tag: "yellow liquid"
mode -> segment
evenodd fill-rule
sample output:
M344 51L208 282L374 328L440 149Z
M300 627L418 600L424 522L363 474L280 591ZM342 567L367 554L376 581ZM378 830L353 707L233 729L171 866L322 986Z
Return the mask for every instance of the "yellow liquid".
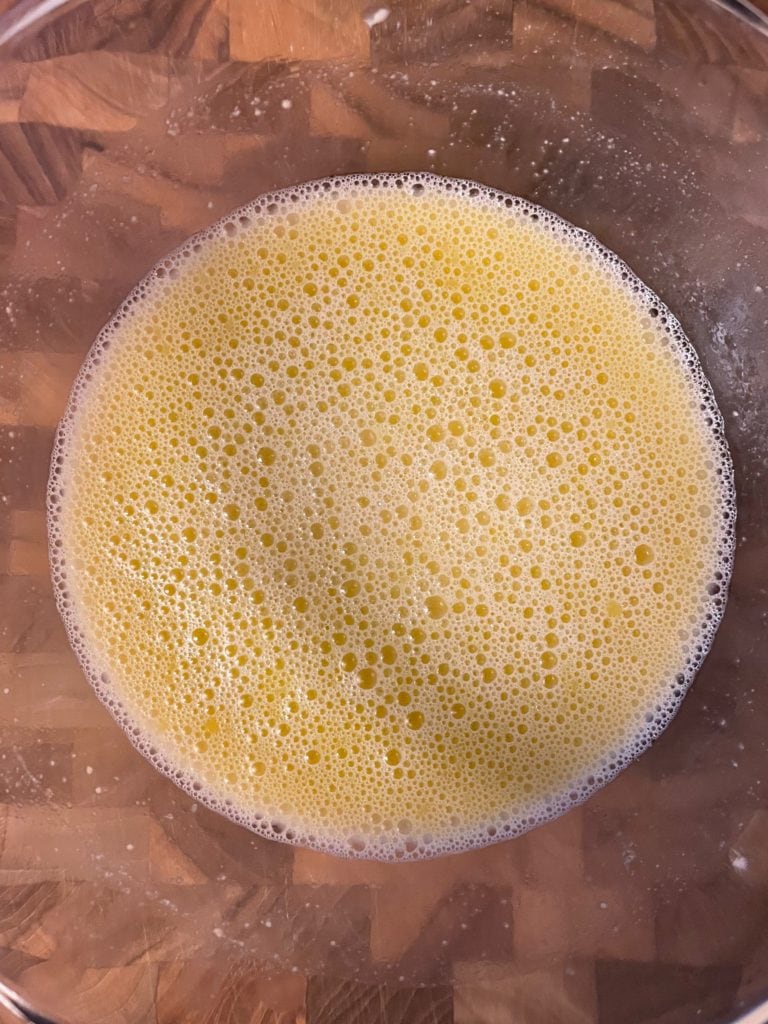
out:
M733 512L730 462L712 393L675 321L614 256L546 212L478 187L416 174L323 182L257 202L191 242L149 277L104 332L78 382L60 436L50 493L54 572L65 621L90 678L139 747L195 794L253 829L334 851L381 857L417 857L474 846L523 831L580 800L644 748L672 716L719 622L731 557Z

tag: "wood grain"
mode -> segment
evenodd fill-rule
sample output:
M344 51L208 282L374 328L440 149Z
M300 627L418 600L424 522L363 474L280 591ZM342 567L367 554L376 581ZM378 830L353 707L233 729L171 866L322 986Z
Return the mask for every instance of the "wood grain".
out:
M413 989L363 985L348 981L339 981L323 978L309 978L307 995L307 1024L336 1024L340 1021L352 1021L356 1020L394 1024L453 1024L451 991L445 988Z
M0 759L0 970L47 1012L76 1024L678 1024L723 1018L758 997L768 976L768 802L765 797L764 581L768 563L762 481L766 408L750 413L744 378L767 380L765 262L768 221L768 44L705 0L168 0L85 0L21 39L0 63ZM730 599L737 609L664 741L587 805L519 840L432 862L401 866L349 862L263 840L199 806L142 760L87 686L60 625L48 579L44 503L50 445L75 372L100 327L156 259L219 216L265 190L335 173L417 168L476 179L539 201L600 236L670 299L716 379L748 498L741 506L746 545Z

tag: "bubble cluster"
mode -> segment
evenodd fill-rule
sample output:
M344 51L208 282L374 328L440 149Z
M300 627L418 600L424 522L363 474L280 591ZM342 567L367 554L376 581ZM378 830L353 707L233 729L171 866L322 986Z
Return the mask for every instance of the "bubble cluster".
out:
M713 394L678 324L656 297L595 240L538 207L473 184L411 173L330 179L261 198L195 238L156 267L103 330L79 377L57 440L49 491L52 564L59 602L72 642L94 686L140 749L185 789L256 831L339 853L409 859L463 849L522 832L582 799L645 748L671 718L707 649L722 612L732 558L734 510L731 464Z

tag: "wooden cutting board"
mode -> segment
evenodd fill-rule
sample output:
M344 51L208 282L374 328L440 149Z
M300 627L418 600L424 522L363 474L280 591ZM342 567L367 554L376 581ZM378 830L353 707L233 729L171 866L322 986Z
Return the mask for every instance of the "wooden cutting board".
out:
M748 747L733 769L733 740L711 722L748 731L747 717L713 682L733 651L702 676L676 734L707 751L694 775L674 742L662 745L588 805L522 839L470 855L410 866L345 862L261 840L199 807L146 765L91 694L71 653L54 607L47 571L44 499L50 444L74 374L96 332L139 276L186 236L263 190L326 174L416 168L484 180L542 202L598 231L622 253L634 244L615 223L632 195L635 223L664 225L677 215L652 188L657 134L650 115L691 154L712 151L710 173L761 173L768 88L767 47L745 33L721 29L725 15L702 0L462 0L179 0L173 3L93 0L71 8L8 52L0 65L0 734L0 970L45 1010L75 1024L573 1024L722 1019L740 998L751 1000L768 972L768 949L759 940L768 864L768 811L747 794L761 768ZM639 174L569 156L598 130L620 137L631 125ZM735 231L741 253L750 253L768 226L762 198L744 187ZM749 885L734 878L728 848L749 865ZM613 212L602 222L594 206Z

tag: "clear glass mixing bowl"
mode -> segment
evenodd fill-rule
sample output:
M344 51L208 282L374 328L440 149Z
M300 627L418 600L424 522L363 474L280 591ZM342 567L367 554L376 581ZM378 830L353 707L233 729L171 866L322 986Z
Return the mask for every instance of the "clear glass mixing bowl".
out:
M707 0L382 0L94 0L74 2L12 5L0 18L0 929L0 976L38 1012L74 1024L434 1022L438 1024L679 1024L731 1022L768 995L768 493L763 475L768 457L768 24L750 7L737 13ZM539 202L593 233L624 258L676 313L699 352L726 419L739 484L738 552L728 608L714 647L674 722L650 752L586 805L520 839L464 855L409 866L347 862L265 841L195 804L141 759L88 688L59 623L48 578L43 503L53 431L78 366L100 326L152 263L192 232L263 191L330 174L418 168L478 180Z

